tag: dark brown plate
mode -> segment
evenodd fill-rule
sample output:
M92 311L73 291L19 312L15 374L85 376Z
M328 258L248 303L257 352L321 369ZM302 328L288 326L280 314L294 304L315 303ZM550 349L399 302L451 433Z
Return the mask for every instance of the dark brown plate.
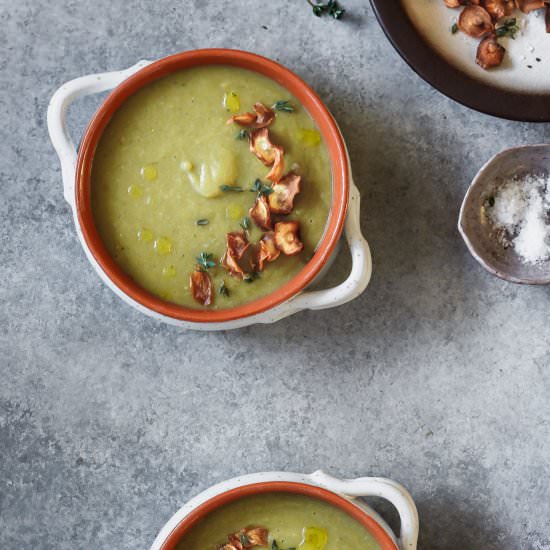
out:
M387 37L403 58L419 76L445 95L464 105L481 112L506 119L531 122L550 122L550 89L548 94L533 94L508 91L495 87L470 77L441 57L420 35L401 4L401 0L371 0L372 7Z

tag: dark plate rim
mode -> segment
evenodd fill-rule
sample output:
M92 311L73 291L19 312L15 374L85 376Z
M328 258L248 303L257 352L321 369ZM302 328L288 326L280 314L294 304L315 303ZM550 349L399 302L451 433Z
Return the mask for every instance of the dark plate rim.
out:
M550 94L531 94L504 90L479 81L469 76L440 56L421 36L401 5L401 0L370 0L373 10L387 37L401 56L418 75L443 94L463 105L483 113L506 119L527 122L550 122Z

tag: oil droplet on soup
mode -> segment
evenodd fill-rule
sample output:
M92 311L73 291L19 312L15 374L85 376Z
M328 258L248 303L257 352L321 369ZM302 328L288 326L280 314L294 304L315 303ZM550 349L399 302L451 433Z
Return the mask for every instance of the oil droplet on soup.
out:
M154 246L155 249L159 255L163 256L171 254L172 250L172 243L170 239L163 237L156 239Z
M144 179L148 181L153 181L157 179L158 175L158 171L157 167L153 164L149 164L141 168L141 174L143 178Z
M177 273L176 269L174 265L168 265L163 268L162 272L163 276L170 278L171 278L175 277Z
M139 230L137 234L138 240L143 241L141 242L149 243L153 241L154 236L151 230L143 228Z
M230 112L236 113L241 109L239 97L236 93L231 91L232 92L227 92L224 96L224 107Z
M143 190L140 186L132 184L128 188L128 194L134 198L140 198L143 194Z
M318 527L306 527L303 531L303 538L300 544L297 548L297 550L324 550L328 541L328 535L326 530L322 528Z
M308 146L315 146L319 145L322 141L320 133L318 131L309 129L300 129L298 132L298 139L304 144Z

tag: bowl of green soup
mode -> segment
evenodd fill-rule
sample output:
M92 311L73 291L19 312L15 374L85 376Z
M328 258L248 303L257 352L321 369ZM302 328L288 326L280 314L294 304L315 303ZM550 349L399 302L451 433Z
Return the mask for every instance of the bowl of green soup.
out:
M67 83L54 94L48 110L48 125L51 138L61 162L65 197L71 206L79 238L90 262L107 285L126 302L145 313L170 323L197 329L226 329L262 322L272 322L303 309L319 309L337 306L358 296L367 286L371 273L371 255L359 225L359 193L352 180L348 154L336 122L322 101L303 80L276 62L251 53L224 49L186 51L154 62L143 61L126 70L81 77ZM112 90L92 118L77 152L64 120L69 105L80 96ZM321 291L306 291L330 263L344 230L353 258L352 270L347 280L339 286Z
M382 478L361 478L353 480L340 480L319 471L309 475L277 472L253 474L229 480L210 488L192 499L175 514L163 528L152 545L151 550L241 550L266 548L270 550L416 550L419 524L415 504L408 492L396 482ZM387 499L394 505L400 517L400 535L396 536L382 518L359 497L374 496Z

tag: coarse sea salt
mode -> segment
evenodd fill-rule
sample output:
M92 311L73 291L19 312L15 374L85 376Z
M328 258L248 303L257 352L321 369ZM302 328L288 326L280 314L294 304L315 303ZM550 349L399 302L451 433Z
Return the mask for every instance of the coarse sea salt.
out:
M503 246L507 247L511 245L524 262L534 264L550 260L550 176L541 174L530 174L523 176L515 176L504 181L497 189L494 195L486 204L486 211L493 225L497 230L497 237Z

